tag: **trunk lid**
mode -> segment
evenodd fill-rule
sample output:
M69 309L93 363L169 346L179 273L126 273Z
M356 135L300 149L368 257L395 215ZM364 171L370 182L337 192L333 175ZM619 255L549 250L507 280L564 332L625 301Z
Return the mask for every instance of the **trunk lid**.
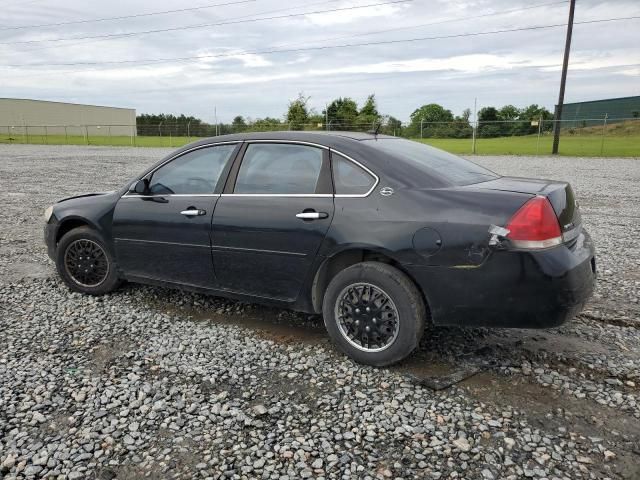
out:
M521 193L533 196L544 196L549 200L558 219L565 242L569 242L578 236L582 223L578 204L570 183L560 181L514 177L502 177L497 179L468 186L484 190L492 190Z

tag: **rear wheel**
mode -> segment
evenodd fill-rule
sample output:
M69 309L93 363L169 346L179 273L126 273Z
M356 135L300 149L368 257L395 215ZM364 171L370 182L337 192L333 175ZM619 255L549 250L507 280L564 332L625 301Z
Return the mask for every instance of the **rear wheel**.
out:
M121 283L118 278L115 260L109 251L103 238L98 232L87 227L80 227L67 232L58 243L56 255L56 264L57 270L62 279L72 290L93 295L100 295L114 290Z
M424 330L426 311L423 299L413 282L401 271L389 265L376 262L363 262L347 268L336 275L329 283L323 301L323 314L326 327L334 343L344 352L358 362L376 366L390 365L405 358L416 349Z

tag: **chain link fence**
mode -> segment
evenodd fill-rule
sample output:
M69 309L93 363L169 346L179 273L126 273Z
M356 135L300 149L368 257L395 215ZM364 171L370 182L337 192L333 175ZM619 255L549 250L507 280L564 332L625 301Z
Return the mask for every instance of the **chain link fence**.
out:
M208 124L200 123L141 125L22 125L0 126L0 143L47 144L178 147L201 138L234 133L293 130L304 131L351 131L370 132L376 130L377 124L342 124L337 122L296 124L292 123L269 123L260 121L247 124ZM421 122L412 124L379 125L379 133L414 139L457 154L480 154L547 155L551 153L554 126L557 121L541 119L536 120L482 121ZM560 120L560 153L565 155L584 156L621 156L640 157L640 118L617 119L610 121L605 114L604 118Z
M419 140L450 152L460 154L479 154L550 155L552 150L554 128L558 122L560 130L560 154L575 156L617 156L640 157L640 118L617 119L610 122L606 116L598 119L546 120L542 118L535 120L526 120L463 122L421 122L419 129Z

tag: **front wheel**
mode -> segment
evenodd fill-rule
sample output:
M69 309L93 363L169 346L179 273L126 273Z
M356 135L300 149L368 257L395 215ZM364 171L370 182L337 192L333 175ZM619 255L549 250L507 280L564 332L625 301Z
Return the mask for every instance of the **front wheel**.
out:
M102 295L115 289L120 283L117 272L115 260L106 245L105 241L99 233L87 227L80 227L72 230L63 235L57 246L56 257L56 269L63 280L73 291L94 295Z
M358 362L375 366L385 366L398 362L413 352L417 347L424 330L426 311L423 299L415 285L403 272L392 266L377 262L363 262L347 268L336 275L329 284L325 293L323 303L323 315L326 328L334 343L344 352Z

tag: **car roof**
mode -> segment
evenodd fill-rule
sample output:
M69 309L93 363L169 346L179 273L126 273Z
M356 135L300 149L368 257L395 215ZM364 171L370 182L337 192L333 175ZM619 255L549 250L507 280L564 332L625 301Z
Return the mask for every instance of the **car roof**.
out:
M201 139L191 144L191 146L196 146L200 144L207 144L217 142L254 140L271 140L298 141L315 143L329 147L337 147L355 141L371 140L378 138L397 138L386 135L376 135L372 133L358 132L336 131L271 131L267 132L261 132L239 133L223 135Z

